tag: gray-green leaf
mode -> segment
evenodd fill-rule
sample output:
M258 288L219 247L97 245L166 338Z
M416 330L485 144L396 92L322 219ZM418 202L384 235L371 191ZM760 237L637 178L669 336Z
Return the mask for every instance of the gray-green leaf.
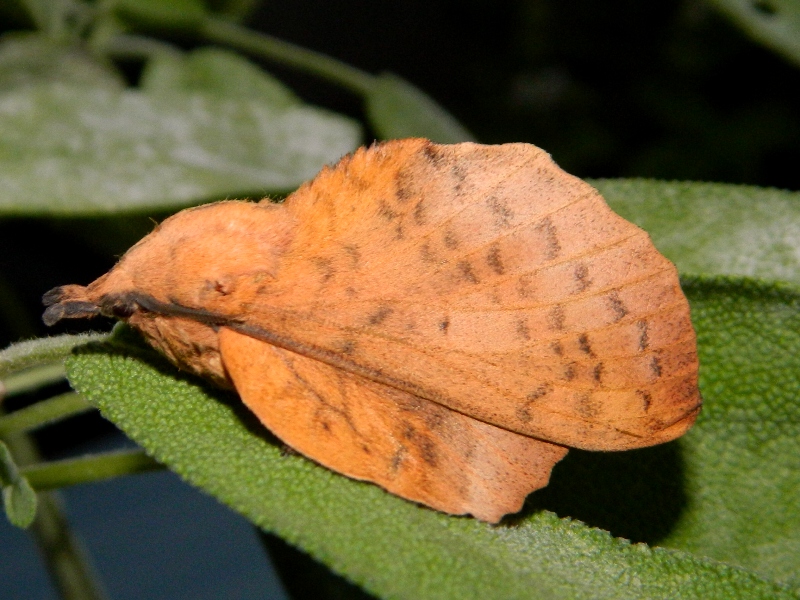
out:
M72 84L86 86L116 89L121 89L125 83L113 68L98 61L79 47L57 42L40 34L24 33L10 33L3 36L0 42L0 94L30 85L38 85L46 82Z
M217 48L202 48L189 53L161 53L153 57L148 63L140 80L142 90L155 94L169 95L177 92L218 94L223 97L258 100L274 108L284 108L300 104L300 100L290 89L249 61L235 53Z
M381 139L398 139L412 137L423 137L438 143L455 143L475 140L472 134L438 103L420 89L396 75L389 73L383 73L375 78L365 97L367 120Z
M789 281L800 284L800 193L746 186L691 182L669 182L649 180L622 179L592 181L615 211L642 227L649 233L658 249L674 262L682 274L736 275Z
M55 362L62 360L69 355L73 348L84 345L90 342L95 342L105 340L109 334L94 333L90 334L66 335L53 337L34 339L13 344L0 351L0 381L12 373L38 366Z
M719 10L745 31L747 35L800 66L800 4L795 0L712 0L712 4L716 5Z
M348 119L307 106L276 109L249 99L236 100L201 94L177 94L162 98L131 90L117 91L52 84L0 94L0 152L5 166L0 173L0 213L56 215L97 214L182 206L220 197L253 194L258 196L290 190L315 175L321 167L357 147L360 135L359 126Z

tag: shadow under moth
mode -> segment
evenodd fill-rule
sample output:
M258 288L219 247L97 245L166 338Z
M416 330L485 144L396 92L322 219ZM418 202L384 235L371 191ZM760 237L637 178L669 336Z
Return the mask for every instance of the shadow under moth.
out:
M595 189L558 168L547 153L532 145L438 145L422 139L405 139L361 148L298 189L283 202L224 201L187 209L167 219L123 256L112 270L87 286L65 285L46 293L44 323L103 314L125 320L179 367L236 391L261 422L292 449L343 475L376 483L394 494L447 513L470 514L489 523L520 509L528 493L547 485L553 467L571 447L607 451L645 447L676 439L691 427L701 407L695 335L675 267L657 251L644 231L613 213Z

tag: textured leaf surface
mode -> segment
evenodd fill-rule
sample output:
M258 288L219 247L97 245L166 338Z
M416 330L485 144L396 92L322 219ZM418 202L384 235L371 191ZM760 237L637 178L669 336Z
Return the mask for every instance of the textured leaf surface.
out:
M95 333L93 334L65 335L53 337L36 339L13 344L0 351L0 380L11 373L39 365L54 362L67 356L74 347L84 345L89 342L101 341L107 338L107 334Z
M252 66L241 58L241 69L230 69L231 83L228 96L221 93L226 87L220 69L207 69L205 81L197 72L208 65L208 61L185 61L187 72L172 94L157 88L149 92L57 80L0 90L0 189L0 214L96 214L182 206L214 198L251 194L257 196L291 190L314 175L320 168L354 149L360 141L360 126L347 118L303 104L287 104L286 93L279 99L275 82L270 79L250 85L263 93L236 96L241 86L241 71ZM172 71L177 76L181 66L180 60ZM273 94L263 92L269 86Z
M577 598L791 598L799 595L741 569L707 560L707 556L758 570L761 576L791 583L791 573L798 571L797 453L789 451L798 438L797 379L797 293L755 284L712 280L688 283L687 288L700 338L706 411L697 425L682 441L659 448L680 448L681 462L673 473L672 494L660 498L660 504L684 504L660 537L668 544L691 550L695 554L631 545L584 525L531 508L525 517L495 528L467 518L448 517L388 495L376 487L342 478L298 456L283 457L274 441L232 396L208 390L194 380L183 378L151 352L131 343L125 332L113 350L98 348L70 359L68 368L73 384L134 439L182 476L225 502L262 527L274 531L378 595L391 598L532 597ZM616 473L607 469L598 489L571 499L573 510L557 503L552 508L572 516L587 514L589 525L605 524L594 506L615 483ZM658 453L651 449L611 456L636 455L644 463L634 485L622 492L631 506L650 481L664 476ZM555 469L552 486L580 489L578 478L597 453L582 453L569 469ZM741 342L755 331L762 336L753 348ZM625 502L605 507L624 518Z
M648 232L659 250L674 262L682 274L735 275L782 280L800 283L800 193L746 186L691 182L669 182L649 180L623 179L592 181L616 212L637 224Z
M697 435L687 436L683 445L689 506L662 543L743 566L790 585L800 593L800 295L795 288L771 288L722 282L714 285L693 286L694 318L698 321L701 368L701 386L708 402L697 423Z

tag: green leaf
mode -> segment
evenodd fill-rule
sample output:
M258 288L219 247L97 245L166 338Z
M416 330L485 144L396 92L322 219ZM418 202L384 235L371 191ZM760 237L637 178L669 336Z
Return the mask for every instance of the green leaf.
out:
M26 478L21 475L5 443L0 440L0 484L2 488L3 501L6 514L10 522L17 527L26 528L32 523L35 517L37 501L36 495Z
M222 197L288 192L315 175L323 165L333 162L359 145L360 127L349 119L306 105L276 107L250 98L236 99L205 93L164 95L57 83L36 85L0 93L0 190L0 215L92 215L183 206Z
M796 65L800 67L800 4L795 0L711 0L713 4L744 31L750 37L788 59Z
M411 137L423 137L438 143L455 143L475 140L472 134L450 114L423 91L396 75L389 73L383 73L375 78L368 90L365 99L367 117L371 126L381 139L397 139Z
M217 48L202 48L188 54L170 53L160 53L149 61L140 81L140 86L143 90L156 94L173 94L177 92L200 93L214 93L229 98L258 100L275 108L285 108L300 104L300 100L291 90L276 79L268 75L256 65L235 53Z
M35 24L37 28L53 39L62 39L76 36L78 31L83 24L83 19L86 15L89 7L82 0L19 0Z
M439 514L387 494L375 486L346 479L297 456L282 456L278 445L232 395L207 389L202 383L179 374L154 353L131 341L129 332L118 332L113 345L92 348L68 360L68 374L74 386L154 457L267 530L273 531L380 597L405 598L669 598L798 598L800 590L775 583L796 584L790 577L800 570L800 507L796 501L800 475L796 449L800 424L797 396L800 349L797 291L787 288L730 280L691 280L686 285L700 342L705 410L696 427L679 442L625 454L576 453L571 467L555 469L551 487L576 490L567 503L550 506L566 516L588 515L588 525L604 524L602 509L623 524L632 509L652 531L665 509L676 503L679 508L658 536L666 543L692 552L634 545L582 524L535 508L543 491L533 495L526 514L499 526ZM608 468L590 479L597 489L582 488L580 474L593 469L593 457L628 457L643 464L618 495L603 493L619 485L619 472ZM673 457L669 486L659 488L665 454ZM649 481L665 494L648 503ZM651 515L641 513L640 501L653 508Z
M92 342L103 341L109 336L104 333L92 333L90 334L66 335L31 340L13 344L0 351L0 380L5 379L9 374L34 367L51 363L61 360L70 354L73 348Z
M708 401L698 420L696 434L687 437L683 445L689 507L662 543L745 567L771 579L792 585L800 594L800 406L800 293L795 286L764 286L753 283L721 280L715 282L691 284L687 289L692 300L693 318L697 323L701 366L701 387Z
M668 182L648 180L625 179L592 181L615 211L647 231L660 251L673 261L683 274L734 275L783 280L800 284L800 193L746 186L691 182Z
M40 84L47 82L116 89L121 89L125 83L114 69L101 63L77 46L56 42L40 34L22 33L5 34L0 41L0 94L27 86Z

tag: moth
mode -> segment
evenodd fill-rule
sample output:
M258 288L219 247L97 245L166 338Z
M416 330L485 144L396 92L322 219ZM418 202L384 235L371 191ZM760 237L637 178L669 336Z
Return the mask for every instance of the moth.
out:
M401 497L450 514L468 514L491 523L520 510L528 493L547 485L552 468L573 447L604 452L640 448L673 440L689 430L701 408L695 335L675 267L657 251L644 231L613 213L595 188L559 169L546 152L532 145L438 145L423 139L405 139L362 148L317 175L282 202L224 201L187 209L165 220L124 255L112 270L87 286L65 285L44 295L44 323L103 314L126 321L180 368L235 390L260 421L288 446L328 468L352 478L372 482Z

